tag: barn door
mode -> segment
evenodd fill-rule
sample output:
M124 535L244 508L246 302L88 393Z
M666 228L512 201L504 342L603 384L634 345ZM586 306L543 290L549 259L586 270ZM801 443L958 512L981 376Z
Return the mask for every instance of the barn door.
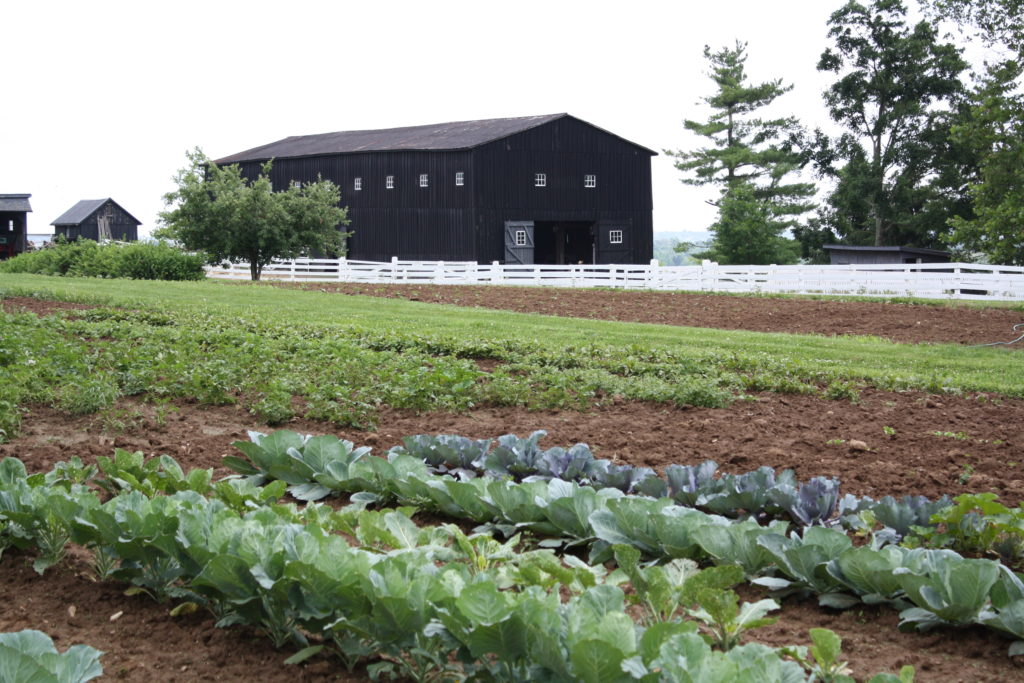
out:
M534 264L534 221L505 221L505 264Z
M597 224L596 246L597 250L596 263L613 264L631 263L631 220L599 220Z
M98 216L97 222L98 226L98 240L101 241L108 240L106 241L112 240L111 228L110 227L111 219L109 215Z

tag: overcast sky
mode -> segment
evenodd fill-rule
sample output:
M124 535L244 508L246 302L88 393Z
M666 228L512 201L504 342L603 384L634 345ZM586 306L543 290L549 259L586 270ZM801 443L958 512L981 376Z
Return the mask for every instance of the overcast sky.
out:
M820 95L830 79L814 69L826 43L826 20L842 0L718 0L714 2L489 1L243 2L177 0L173 2L48 2L6 2L3 12L6 97L0 120L0 193L32 193L29 232L51 232L51 222L80 199L113 198L152 230L175 172L186 164L185 151L197 146L214 159L292 135L567 112L653 150L692 148L698 143L684 132L682 119L707 116L698 99L713 90L702 53L705 43L717 48L741 40L749 42L748 72L756 82L780 76L796 88L777 102L776 112L796 114L813 127L827 122ZM669 156L653 158L654 230L705 230L715 217L705 200L716 196L713 189L683 186Z

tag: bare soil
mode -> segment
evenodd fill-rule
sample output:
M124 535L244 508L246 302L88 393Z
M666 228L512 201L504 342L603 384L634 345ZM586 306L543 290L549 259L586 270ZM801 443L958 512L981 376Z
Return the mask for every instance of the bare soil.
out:
M767 393L724 409L680 408L633 402L611 404L586 412L483 407L464 414L383 412L376 431L365 432L299 419L284 426L303 433L339 435L382 453L406 436L421 433L453 433L479 438L546 429L545 447L587 442L598 456L657 468L715 459L724 471L743 472L762 465L793 469L801 480L818 475L839 477L844 492L879 497L889 494L955 495L965 492L995 491L1006 505L1019 505L1024 499L1024 401L985 395L953 397L865 390L857 403ZM275 652L266 640L247 629L217 630L205 614L172 619L167 609L143 596L126 597L116 585L93 583L78 553L40 578L28 567L29 557L9 552L0 562L0 631L37 627L57 637L60 649L81 641L105 651L105 679L152 680L366 680L362 671L349 679L340 664L320 658L301 668L279 665L289 653ZM206 407L182 402L166 414L145 403L126 401L99 416L71 417L42 406L30 407L23 419L23 435L0 447L0 456L18 456L35 472L76 455L89 462L119 447L152 455L167 453L188 467L214 467L221 475L220 458L234 452L231 442L245 439L247 430L271 431L238 406ZM985 628L943 629L927 634L900 634L896 612L882 607L837 611L818 607L814 601L787 600L776 625L756 631L756 639L772 645L808 644L807 630L818 625L834 629L844 638L845 653L859 679L880 670L897 671L904 663L916 666L919 681L1024 681L1024 666L1006 658L1007 641ZM897 322L905 312L920 315L922 322L900 332L899 327L866 327L859 332L911 341L948 341L971 343L992 339L954 337L954 324L936 323L928 316L1006 314L1002 321L984 329L1001 339L1021 314L995 309L894 306L904 313L878 316ZM746 312L733 320L744 328L843 334L854 332L774 326L776 311L796 300L697 296L720 308L740 307ZM33 299L7 300L3 307L45 314L78 305L53 305ZM815 316L848 318L846 304L828 303L829 314L806 312L806 324L813 325ZM629 297L614 300L619 310L640 311L646 307ZM507 289L528 299L541 293L531 289ZM849 447L854 440L863 442L867 451ZM617 297L645 293L599 292ZM438 287L443 292L482 289ZM594 303L578 303L577 316ZM746 600L760 596L752 587Z

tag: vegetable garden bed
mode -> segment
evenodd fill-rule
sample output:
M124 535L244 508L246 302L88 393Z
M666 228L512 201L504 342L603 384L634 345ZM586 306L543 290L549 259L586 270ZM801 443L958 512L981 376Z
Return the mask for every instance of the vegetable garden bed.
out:
M605 395L587 411L568 408L530 410L521 406L484 406L453 412L417 412L381 407L373 431L302 418L290 418L286 427L302 433L336 434L382 453L413 433L448 433L483 439L514 431L522 437L539 428L549 431L544 447L588 443L596 456L663 471L667 465L716 460L722 472L743 473L763 465L794 469L801 482L816 476L838 477L844 493L874 496L913 494L931 497L992 491L1007 505L1018 506L1024 498L1024 464L1015 460L1024 450L1024 401L987 392L963 392L959 395L885 391L863 385L854 400L829 400L819 395L748 392L747 397L722 408L682 407ZM348 676L337 662L320 656L298 669L278 665L289 652L275 652L250 629L216 630L204 612L172 619L163 607L142 596L124 596L113 584L93 584L83 554L76 552L41 578L26 565L32 556L9 551L4 556L0 596L10 607L0 617L0 632L34 627L54 635L60 649L71 643L87 643L108 653L103 660L107 677L131 680L284 680L325 680ZM177 399L155 402L145 396L120 399L96 413L78 416L37 403L26 407L21 435L0 447L0 456L18 456L36 473L76 455L91 463L118 448L173 455L185 468L221 468L221 456L238 453L230 444L245 437L246 429L272 430L251 416L246 405L210 406ZM862 607L841 611L818 607L814 600L785 599L777 624L750 632L750 639L774 646L809 643L807 628L830 627L844 637L844 654L859 679L882 670L896 672L904 664L914 665L919 681L1002 681L1024 676L1024 670L1005 654L1009 641L982 627L940 628L926 634L897 632L898 613L887 607ZM743 599L753 602L767 595L760 587L743 588ZM12 305L45 313L51 309L32 299ZM779 301L744 297L743 302L763 302L771 310ZM359 668L353 681L367 677Z

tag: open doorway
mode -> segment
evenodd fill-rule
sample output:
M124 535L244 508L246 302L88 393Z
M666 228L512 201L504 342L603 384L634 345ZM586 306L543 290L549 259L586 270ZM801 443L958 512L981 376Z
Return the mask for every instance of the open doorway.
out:
M536 221L535 226L535 243L534 262L540 264L594 264L595 253L594 223L582 221Z

